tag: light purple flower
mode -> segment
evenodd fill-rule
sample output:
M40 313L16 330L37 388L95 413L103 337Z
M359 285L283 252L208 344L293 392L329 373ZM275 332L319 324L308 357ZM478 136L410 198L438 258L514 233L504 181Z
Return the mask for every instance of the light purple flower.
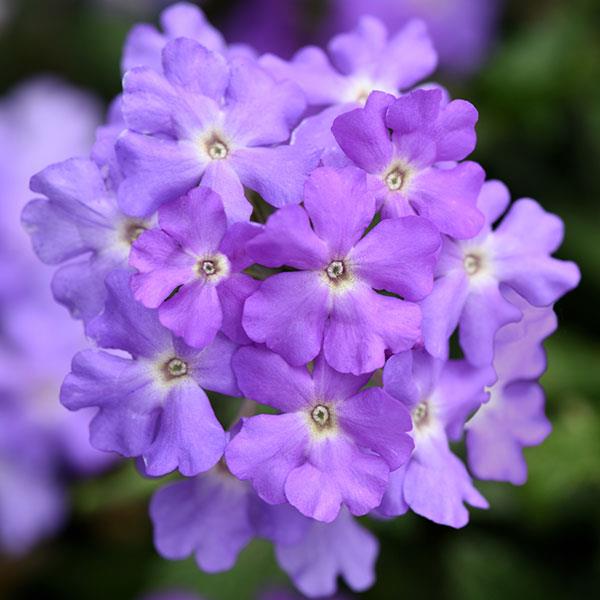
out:
M257 224L237 223L228 228L227 220L220 197L209 189L200 187L193 190L186 196L161 206L158 219L160 228L147 231L134 243L129 264L140 272L132 276L131 283L135 298L149 308L158 308L159 321L191 346L201 349L210 344L220 330L238 343L250 343L241 326L243 304L246 298L258 288L258 282L240 272L251 264L244 251L245 244L261 230Z
M292 544L276 543L275 548L277 561L281 567L292 579L300 591L309 598L328 596L337 592L337 576L342 576L349 587L356 592L364 591L373 585L375 578L375 564L379 550L379 544L373 535L358 524L345 508L332 523L311 522L304 536L298 541Z
M194 40L209 50L223 54L245 54L249 56L253 53L250 48L239 45L228 47L221 33L207 21L205 14L197 5L187 2L178 2L165 9L160 16L160 23L163 33L150 24L139 24L133 27L129 33L125 42L122 60L122 72L124 73L135 67L147 66L159 72L162 70L161 55L163 49L169 41L184 37Z
M497 28L499 8L502 4L502 0L447 0L439 1L409 0L333 0L331 13L326 23L328 31L342 31L353 26L365 14L373 15L385 22L391 31L399 29L412 19L421 18L427 23L428 29L440 58L440 65L445 68L460 73L471 71L478 67L486 56Z
M377 19L369 16L360 19L354 30L334 37L328 45L328 54L316 46L309 46L302 49L288 62L269 54L262 56L259 63L280 81L295 81L305 93L309 104L317 106L346 105L353 106L364 103L371 92L377 90L394 94L401 90L409 89L433 72L437 63L437 57L424 23L419 20L410 21L397 33L389 37L385 25Z
M383 93L372 93L364 108L357 109L337 117L333 124L332 131L340 147L352 162L367 172L369 184L376 194L384 218L417 214L430 220L442 232L459 239L471 238L479 232L483 224L483 216L475 205L485 177L483 170L478 164L469 161L454 165L473 151L476 143L475 125L478 117L476 109L467 101L457 100L447 103L441 89L414 90L398 99Z
M422 352L408 352L391 357L386 364L384 371L384 389L411 411L415 449L411 459L401 468L391 474L389 486L379 510L384 516L396 516L402 514L409 508L416 513L437 523L457 527L465 526L469 518L465 503L478 508L487 508L487 502L474 487L465 467L450 449L449 440L456 440L461 437L465 420L488 399L484 388L496 379L492 368L475 369L463 361L452 361L445 363Z
M452 332L459 326L459 341L467 359L474 365L490 365L493 359L493 346L496 333L503 325L521 320L522 311L505 297L503 290L510 287L531 304L540 307L551 305L567 292L577 286L580 276L577 266L573 263L551 258L563 240L563 222L556 216L544 211L538 203L530 199L521 199L514 203L494 231L492 226L508 208L509 192L503 184L497 181L490 181L483 186L477 205L485 215L486 223L478 237L465 241L445 240L436 271L436 279L433 292L422 302L423 316L423 333L425 346L432 355L444 358L448 353L448 341Z
M164 202L178 198L201 183L221 195L229 221L247 221L252 209L244 194L244 186L256 191L268 202L276 206L299 202L306 175L316 165L317 157L284 144L305 109L305 100L299 88L291 82L277 83L253 61L239 58L228 61L221 55L210 51L190 39L180 38L168 43L162 54L164 75L146 67L131 69L124 78L123 113L128 129L117 142L117 155L125 177L119 192L121 207L127 214L142 216L150 215Z
M56 300L67 307L75 318L80 318L87 322L102 310L106 296L104 281L107 274L114 269L126 266L131 245L144 229L150 226L150 221L128 218L119 212L114 193L99 168L93 160L75 158L48 167L31 179L31 191L44 196L30 202L23 211L22 222L32 239L33 247L40 260L47 264L64 264L55 273L52 282L52 289Z
M61 391L61 401L70 411L93 406L99 410L90 425L91 442L97 449L116 452L129 457L142 457L147 474L154 476L163 475L177 468L185 475L193 475L211 468L221 458L226 442L225 434L213 411L203 388L232 395L238 392L229 361L236 346L226 338L219 336L201 352L188 347L160 324L156 312L145 308L133 299L129 285L130 272L118 270L107 275L108 296L104 313L89 324L88 333L101 347L123 350L132 358L95 349L81 352L74 357L71 373L66 378Z
M276 274L265 280L257 292L249 297L244 307L243 326L250 338L281 354L292 365L303 365L314 359L323 348L325 358L331 366L341 372L363 373L383 367L386 349L396 353L411 348L419 334L420 316L415 304L375 292L382 289L411 301L423 298L431 289L431 275L440 239L434 227L427 220L413 216L382 221L364 235L375 214L375 201L366 186L364 173L352 167L341 170L324 167L314 171L306 184L303 206L284 207L271 216L264 230L249 243L247 251L256 262L269 267L291 267L297 271Z
M333 522L344 504L353 514L363 515L379 505L387 484L390 471L397 469L406 461L412 449L412 443L406 432L410 427L410 418L405 408L378 387L360 391L370 375L357 376L337 373L321 357L316 360L312 374L302 367L292 367L278 355L262 348L244 346L234 356L233 363L238 384L246 397L280 410L282 414L273 415L263 414L245 420L239 433L229 444L226 451L227 464L232 473L242 480L250 480L259 496L270 504L290 503L303 514L324 522Z
M551 425L544 413L544 391L537 381L546 368L546 359L542 343L557 327L556 316L551 307L536 308L529 305L513 291L508 297L524 314L520 322L506 325L499 330L495 338L494 355L494 366L499 379L490 389L490 399L473 417L466 425L469 468L477 478L486 480L507 481L516 485L525 483L527 476L527 467L523 454L523 448L538 445L550 434Z

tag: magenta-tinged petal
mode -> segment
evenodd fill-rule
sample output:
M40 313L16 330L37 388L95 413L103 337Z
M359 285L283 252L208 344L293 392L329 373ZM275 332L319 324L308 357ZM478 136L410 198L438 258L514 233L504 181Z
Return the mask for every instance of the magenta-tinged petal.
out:
M248 298L244 307L243 326L248 336L256 342L265 344L272 350L280 354L292 365L304 365L317 356L321 348L327 315L328 289L320 280L320 275L312 272L278 273L264 281L258 291Z
M233 275L218 285L217 291L222 311L222 322L221 329L231 340L239 344L248 344L252 342L243 328L242 321L244 304L248 297L258 290L260 283L248 276L243 274L238 273Z
M239 223L234 223L227 231L221 242L219 250L228 257L233 272L241 271L253 264L253 261L248 254L247 249L248 243L264 230L262 225L254 222L241 222Z
M118 159L125 178L119 190L118 198L121 209L127 214L141 217L150 215L156 211L161 204L179 197L197 185L206 165L200 154L188 143L146 136L131 132L126 132L117 141L116 150ZM165 177L163 173L169 173L169 177Z
M387 109L394 100L394 96L381 92L374 92L370 95L364 108L358 108L337 117L331 128L337 142L346 155L357 165L369 173L379 173L390 163L393 153L393 147L388 130L384 119Z
M199 255L210 255L216 252L227 229L227 221L221 198L213 191L205 187L200 187L192 190L186 195L176 200L162 205L159 211L159 226L185 248L190 250Z
M414 447L411 437L405 433L412 429L412 421L410 415L403 405L379 388L370 388L335 406L336 414L339 420L340 427L353 438L358 445L368 448L383 457L391 470L397 469L408 460Z
M475 476L484 480L507 481L518 486L526 482L527 476L527 467L523 454L523 448L538 445L548 436L551 430L551 425L544 413L544 391L537 383L521 381L502 387L498 385L492 389L490 401L474 417L467 425L467 445L469 465Z
M475 128L478 118L478 112L472 104L464 100L457 99L452 101L442 108L436 128L437 161L457 161L465 158L476 148L476 135Z
M233 357L233 366L239 386L244 396L259 403L268 405L286 412L290 412L300 410L308 406L315 397L315 389L311 378L305 367L292 367L280 356L264 348L256 347L245 347L239 349Z
M442 169L433 167L417 173L410 179L408 194L412 206L419 215L432 221L440 231L458 239L469 239L478 234L484 224L484 218L476 205L485 177L484 171L477 163L469 162L464 162L452 168Z
M431 292L433 285L433 271L436 260L436 253L440 246L441 239L435 227L428 221L419 217L408 216L400 219L386 219L377 224L356 246L352 251L349 258L354 271L374 288L396 293L410 300L419 300Z
M329 261L329 251L327 246L313 231L306 211L298 206L288 206L277 211L271 215L263 232L259 234L248 244L247 251L250 257L256 262L269 267L276 267L287 266L302 269L317 269L326 267Z
M175 239L161 230L151 230L143 233L133 245L130 256L130 265L140 271L131 277L131 286L135 298L149 308L158 308L178 286L188 283L196 277L194 270L195 261L193 257L183 251Z
M125 350L135 357L141 356L150 358L162 352L171 345L171 336L165 328L161 326L156 313L144 307L133 298L129 282L131 275L127 270L115 270L106 277L107 299L104 313L90 322L86 333L102 347Z
M208 470L216 464L222 456L226 445L226 437L222 427L216 417L205 393L194 381L190 380L185 382L174 384L167 396L161 414L157 432L151 446L144 451L143 456L146 472L151 476L161 476L177 469L185 476L189 477Z
M160 321L163 325L180 337L189 345L196 348L202 348L206 346L214 339L222 324L222 310L216 286L200 279L192 283L185 285L170 298L161 305L158 312Z
M276 556L280 565L288 574L302 593L311 598L328 596L336 592L337 586L337 578L341 575L353 591L360 592L370 587L375 581L375 563L379 549L377 539L353 519L344 509L333 523L327 524L312 521L308 530L301 540L293 544L276 544Z
M270 204L276 207L280 207L291 204L299 204L302 200L303 189L308 174L317 166L319 158L318 154L296 146L281 145L276 147L258 147L237 149L232 155L231 161L243 184L247 187L257 192Z
M327 244L330 257L344 259L353 246L359 241L375 215L375 200L367 187L365 174L354 166L343 169L335 169L328 167L322 167L315 170L307 180L304 191L304 206L316 234Z
M310 459L291 471L285 482L285 496L289 502L305 515L324 522L333 522L338 515L342 504L348 507L351 513L358 516L365 514L379 505L387 484L390 469L384 459L370 452L364 451L346 437L340 435L317 441L310 446Z
M191 480L180 481L163 486L154 494L150 506L150 514L154 528L154 544L161 556L171 560L181 560L193 554L202 570L210 573L228 570L234 566L239 553L254 537L253 527L248 514L249 495L246 486L237 482L229 475L217 471Z
M399 299L378 294L364 284L356 283L352 289L333 296L333 307L326 327L323 347L326 360L335 369L344 373L360 374L372 371L383 366L385 359L385 350L389 348L394 354L411 348L419 335L420 313L418 306Z
M230 74L226 59L221 55L202 46L197 42L188 38L178 38L168 43L163 50L162 58L165 75L171 84L189 93L207 96L217 101L221 100L229 81Z
M207 165L202 178L201 183L203 187L211 189L219 195L222 201L229 223L243 222L249 220L252 210L252 206L245 196L242 183L232 164L229 160L213 160Z
M422 129L427 130L437 121L443 96L442 90L434 89L428 90L418 89L396 99L392 105L388 108L386 116L386 125L393 130L396 135L407 134Z
M250 480L259 496L268 503L275 504L285 503L284 486L289 473L303 462L309 441L309 431L305 415L295 413L278 415L258 415L244 421L242 429L229 444L225 453L227 464L232 473L242 480Z
M465 503L478 508L487 508L488 504L478 491L474 488L466 469L459 459L451 452L445 439L432 437L419 440L417 449L413 458L407 466L404 484L404 499L414 512L437 523L459 528L467 524L469 517Z
M467 298L459 324L459 340L465 356L470 363L477 366L485 366L491 364L493 359L493 346L496 333L503 326L509 323L519 321L521 317L521 311L505 299L494 282L490 282L488 285L473 289Z
M386 363L383 372L383 384L385 391L408 407L412 407L417 404L421 397L420 390L415 381L413 370L413 359L414 353L410 351L406 351L394 355L389 358Z

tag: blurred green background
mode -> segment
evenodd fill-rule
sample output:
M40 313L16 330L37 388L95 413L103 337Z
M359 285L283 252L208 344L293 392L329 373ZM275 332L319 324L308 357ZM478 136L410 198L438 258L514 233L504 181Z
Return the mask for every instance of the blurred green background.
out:
M365 522L378 536L382 545L376 586L361 598L536 599L600 597L600 347L598 311L600 288L600 1L596 0L511 0L505 4L498 39L481 71L467 79L441 78L453 95L473 101L480 111L479 146L474 157L484 165L490 177L505 180L515 197L532 196L565 219L567 235L559 256L576 260L584 273L581 287L557 305L561 330L548 342L549 371L544 380L554 432L542 446L525 451L531 471L528 483L519 489L506 484L480 484L492 510L473 512L470 525L458 532L410 515L390 523ZM156 483L142 480L128 463L96 480L73 484L73 517L62 535L43 544L25 559L0 562L0 598L129 600L163 587L185 588L215 600L254 598L256 590L287 581L275 563L270 545L258 541L245 550L236 568L227 574L209 576L199 572L191 560L174 564L160 559L153 550L146 504ZM15 83L38 72L53 72L109 101L120 89L119 60L124 36L136 17L126 11L106 11L98 3L69 0L17 0L11 23L0 34L0 91L5 94ZM231 2L217 0L203 4L215 24L226 14Z

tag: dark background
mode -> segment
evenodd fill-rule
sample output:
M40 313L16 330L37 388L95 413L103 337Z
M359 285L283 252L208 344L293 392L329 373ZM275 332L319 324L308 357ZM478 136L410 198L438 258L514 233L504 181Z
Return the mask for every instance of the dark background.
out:
M501 18L498 38L481 70L469 77L439 76L454 96L470 99L480 110L479 145L474 157L484 165L490 177L504 179L516 197L531 196L566 220L566 239L559 256L576 260L584 273L581 287L557 305L561 330L548 342L549 372L544 378L553 433L542 446L525 451L531 469L528 483L519 489L506 484L479 484L492 509L473 512L470 525L457 532L409 515L390 523L365 522L381 540L377 585L361 598L551 599L600 597L600 351L598 315L600 284L600 4L597 0L508 0ZM0 561L0 598L128 600L163 587L179 587L200 593L209 600L252 598L259 589L287 581L276 565L270 545L258 541L244 551L236 568L227 574L209 576L198 572L192 560L176 563L161 560L153 550L146 504L155 483L142 480L128 463L99 478L72 485L74 512L62 536L41 544L30 556L17 561ZM102 8L100 4L73 0L22 0L15 2L13 20L0 34L0 91L4 93L27 76L51 71L109 101L120 89L119 58L126 31L139 15ZM204 2L204 7L215 24L227 17L233 1Z

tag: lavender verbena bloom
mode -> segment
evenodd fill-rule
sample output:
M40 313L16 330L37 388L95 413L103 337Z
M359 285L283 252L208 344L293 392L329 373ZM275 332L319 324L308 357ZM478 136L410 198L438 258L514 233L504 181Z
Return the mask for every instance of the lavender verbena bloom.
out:
M258 282L240 272L251 264L244 251L245 243L260 231L260 225L249 223L236 223L229 227L220 196L207 188L200 187L193 190L186 196L161 206L158 217L160 229L147 230L133 245L129 264L140 271L132 277L131 283L135 298L150 308L158 308L160 322L192 347L203 348L213 341L219 330L238 343L250 343L241 326L241 317L244 300L258 288Z
M338 371L359 374L383 367L386 349L394 353L411 348L419 335L420 314L414 302L431 291L431 276L440 239L435 227L427 220L414 216L384 220L364 235L375 214L375 199L367 188L365 174L353 167L338 170L323 166L312 173L305 187L303 206L286 206L271 216L263 232L248 243L247 252L256 262L269 267L293 267L296 271L276 274L263 281L259 289L246 300L243 316L243 326L250 338L281 354L292 365L303 365L314 359L323 348L324 358ZM380 290L386 290L390 295L381 295Z
M475 126L478 116L477 110L468 101L457 100L447 103L441 89L416 90L397 99L387 94L375 92L370 95L365 107L340 115L333 123L332 131L341 149L353 163L367 172L370 187L374 190L384 218L417 214L430 220L441 232L460 239L471 238L479 232L483 224L483 216L475 205L485 177L483 169L476 163L468 161L457 164L474 150L476 142Z
M133 299L129 285L130 272L116 269L107 276L106 283L108 294L105 311L88 325L88 333L101 347L122 350L130 354L131 358L94 349L81 352L73 359L72 371L66 378L61 391L61 402L72 411L91 406L99 409L90 426L91 442L98 449L117 452L127 457L142 457L147 474L154 476L163 475L177 468L185 475L193 475L209 469L221 458L226 442L225 434L213 411L204 389L237 396L238 391L230 364L230 358L236 346L226 338L218 335L212 344L200 352L188 347L160 324L156 312L146 309Z
M400 469L391 474L390 483L378 512L386 516L402 515L409 507L416 513L437 523L457 527L465 526L469 517L465 503L478 508L488 508L487 502L473 486L471 479L463 463L451 451L448 441L460 439L466 419L488 399L484 388L495 380L495 372L490 368L475 369L463 361L452 361L445 363L420 351L402 353L391 357L386 364L383 375L384 389L411 411L415 449L411 459Z
M278 84L253 61L239 58L228 61L221 55L210 51L190 39L180 38L167 44L162 54L164 75L146 67L133 69L124 76L123 114L128 129L117 142L117 155L125 177L119 191L120 206L128 214L143 216L151 214L163 203L185 194L201 183L221 195L229 221L247 221L253 209L244 194L244 186L256 191L268 202L276 206L299 202L307 173L316 165L317 157L285 144L305 108L305 99L298 87L290 82Z
M433 1L417 0L333 0L329 16L325 24L327 31L341 31L353 26L363 15L369 14L379 18L386 23L390 30L395 31L411 19L418 17L425 21L439 55L441 67L461 73L471 71L480 65L487 53L497 29L499 8L502 4L502 0L437 0Z
M160 16L160 23L163 33L151 24L138 24L131 29L125 42L121 66L123 74L135 67L146 66L159 72L162 70L161 53L168 42L183 37L193 39L209 50L226 55L252 55L252 50L248 47L240 45L228 46L222 34L208 22L204 13L198 6L188 2L178 2L165 9Z
M484 213L486 222L480 234L471 240L461 241L446 238L436 270L436 279L433 291L422 303L423 315L423 335L426 349L433 355L444 358L448 355L448 340L455 328L459 325L459 341L467 359L474 365L488 365L492 363L494 336L503 325L521 320L522 311L502 294L507 287L513 289L529 303L538 307L549 306L578 284L580 277L579 269L574 263L555 259L551 256L562 243L564 226L560 218L544 211L538 203L530 199L522 199L515 202L494 231L492 226L508 208L509 192L503 184L497 181L489 181L483 187L478 202L479 209Z
M374 17L362 17L354 30L334 37L328 45L328 54L316 46L309 46L302 49L288 62L269 54L262 56L259 63L280 81L295 81L306 94L309 105L324 107L335 105L346 105L350 108L364 102L374 89L394 94L410 88L434 72L437 62L437 56L427 32L425 24L419 20L411 21L397 33L389 37L385 25Z
M408 459L413 444L406 432L410 427L410 417L404 407L378 387L361 391L370 375L357 376L339 373L330 368L322 357L317 358L312 374L303 367L292 367L280 356L263 348L243 347L234 355L233 364L239 387L246 397L280 410L283 414L254 416L245 420L239 433L229 444L226 451L227 464L232 473L242 480L250 480L259 496L270 504L290 503L303 514L324 522L333 522L344 504L353 514L363 515L379 505L387 484L390 472L400 467Z
M551 307L536 308L529 305L513 291L508 297L524 314L520 322L509 324L500 329L496 336L494 350L494 366L499 379L490 389L490 400L466 423L468 459L470 469L477 478L486 480L507 481L516 485L525 483L527 476L527 467L523 454L523 448L540 444L550 433L551 425L544 413L544 391L537 381L546 368L546 358L542 343L557 328L557 319Z
M67 307L75 318L80 318L87 322L102 310L106 296L104 281L107 274L117 268L126 267L132 242L150 225L150 221L126 217L118 210L113 182L106 180L102 170L92 159L75 158L48 167L31 179L31 190L45 197L33 200L25 208L22 214L23 225L31 237L35 252L44 263L53 265L64 264L55 273L52 282L52 290L56 300Z
M372 534L358 524L345 508L334 522L327 524L314 521L310 522L307 532L298 542L292 544L276 543L275 548L277 560L282 569L290 576L300 591L309 598L328 596L336 592L338 576L342 576L350 589L356 592L361 592L372 586L375 580L375 564L379 550L379 543Z

